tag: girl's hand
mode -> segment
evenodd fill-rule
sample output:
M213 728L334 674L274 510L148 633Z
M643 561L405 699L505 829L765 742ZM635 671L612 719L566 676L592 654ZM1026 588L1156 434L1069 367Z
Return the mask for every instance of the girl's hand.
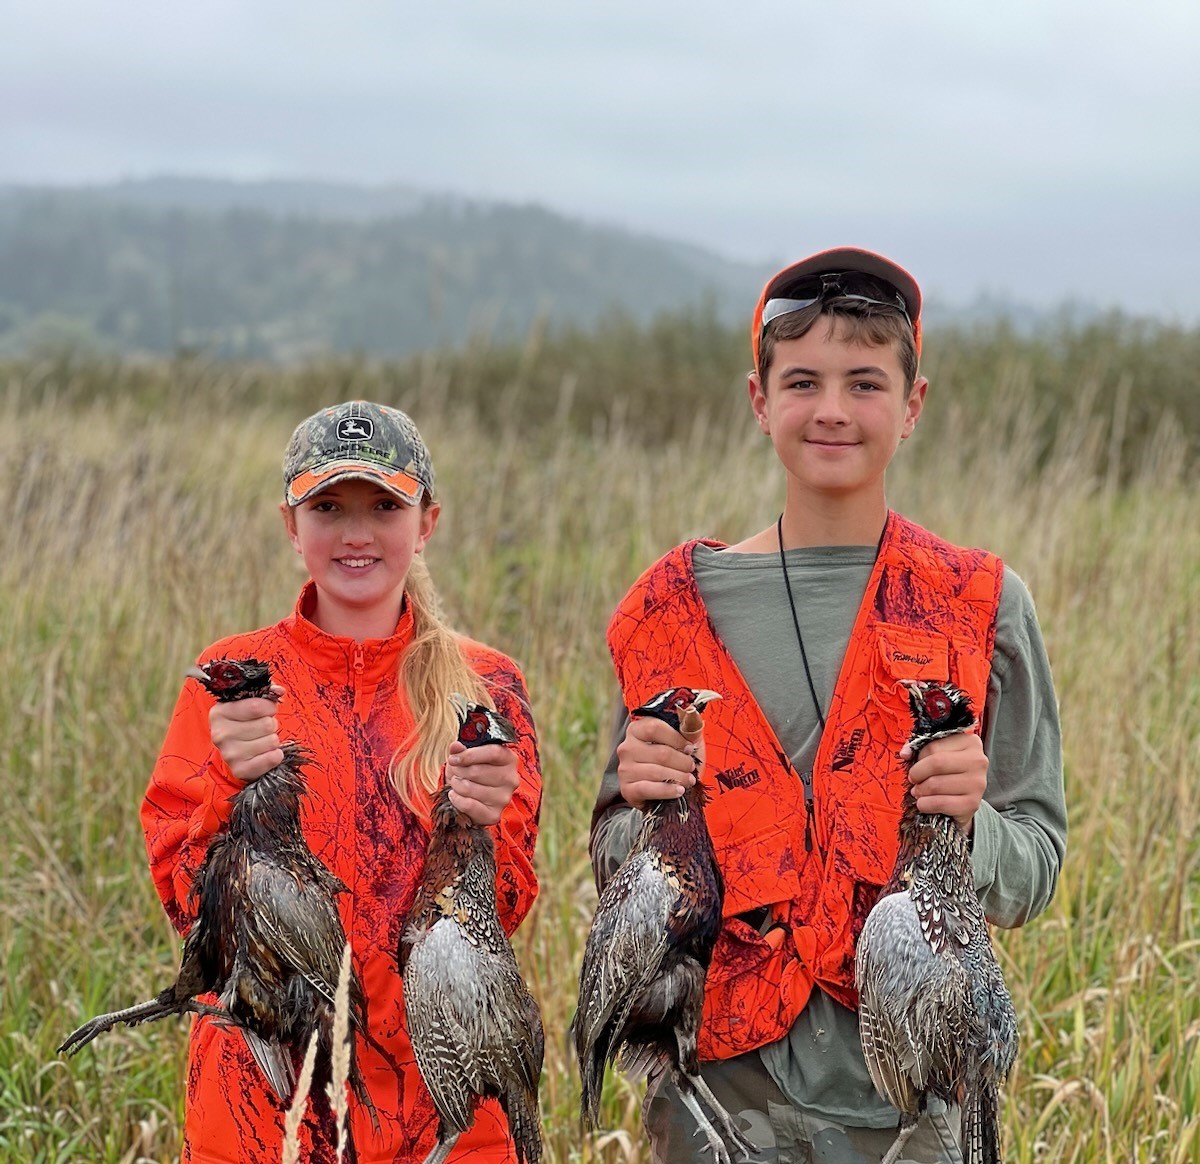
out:
M266 697L214 704L209 713L211 739L234 777L244 783L255 780L283 761L276 717L276 702ZM284 687L273 684L271 690L278 696L284 695Z
M690 745L682 734L659 719L647 716L631 719L621 744L617 746L618 766L617 772L622 798L634 808L643 809L648 801L679 798L695 782L704 760L703 741Z
M909 773L918 809L926 813L941 813L951 816L969 837L972 830L973 818L982 800L987 784L988 758L984 753L981 737L973 732L944 737L931 742L924 747ZM907 745L900 751L901 758L906 758Z
M447 763L450 801L456 809L469 817L475 824L484 826L498 823L505 807L510 803L519 783L516 753L503 744L489 744L467 749L459 740L450 745Z

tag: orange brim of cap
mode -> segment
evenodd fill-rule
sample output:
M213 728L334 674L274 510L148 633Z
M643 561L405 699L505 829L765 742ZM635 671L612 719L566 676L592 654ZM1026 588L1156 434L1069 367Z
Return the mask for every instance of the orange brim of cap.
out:
M287 500L290 505L298 505L315 493L338 481L348 479L364 479L377 482L400 499L413 506L420 502L424 488L421 482L407 474L399 471L390 472L370 463L354 461L342 461L328 466L319 471L306 471L295 478L287 487Z

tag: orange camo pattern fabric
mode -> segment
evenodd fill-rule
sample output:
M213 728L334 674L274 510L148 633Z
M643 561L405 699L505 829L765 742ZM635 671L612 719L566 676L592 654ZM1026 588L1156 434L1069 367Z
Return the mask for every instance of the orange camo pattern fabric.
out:
M904 679L949 679L965 690L980 709L986 695L1003 572L1001 560L982 551L957 548L892 512L847 648L813 769L813 820L808 820L802 781L707 615L691 569L694 541L678 547L642 574L609 621L608 642L627 707L634 707L665 687L681 684L717 690L724 698L705 709L707 820L725 882L724 923L707 976L700 1058L725 1059L777 1041L790 1029L817 984L845 1005L855 1009L854 954L858 934L896 860L899 817L907 776L897 756L912 727ZM771 923L764 934L738 916L768 906Z
M397 677L398 658L412 636L411 614L403 614L394 637L359 644L323 633L304 617L313 593L309 583L290 617L271 627L225 639L206 650L200 659L255 656L270 663L274 679L288 690L277 711L281 739L299 739L315 756L305 768L310 792L302 801L302 827L312 851L351 889L338 902L367 1002L369 1038L357 1037L357 1059L378 1112L382 1135L377 1134L367 1113L351 1101L351 1118L360 1164L421 1162L436 1142L437 1118L405 1032L402 984L395 957L424 863L430 824L404 806L387 776L390 758L413 726ZM239 787L210 741L208 712L213 700L195 681L185 683L140 811L153 877L169 917L182 934L196 916L190 886L209 844L228 816L231 798ZM192 1027L187 1076L184 1164L279 1164L284 1108L266 1084L240 1033L202 1017ZM538 891L533 862L542 782L535 733L523 676L511 660L484 645L464 640L469 663L487 682L497 706L516 726L520 786L499 825L492 829L497 859L497 895L501 920L510 934L527 914ZM516 1160L505 1117L495 1102L480 1105L475 1127L461 1138L450 1160L505 1164ZM334 1164L335 1154L328 1127L320 1125L310 1106L301 1134L302 1159L313 1164Z

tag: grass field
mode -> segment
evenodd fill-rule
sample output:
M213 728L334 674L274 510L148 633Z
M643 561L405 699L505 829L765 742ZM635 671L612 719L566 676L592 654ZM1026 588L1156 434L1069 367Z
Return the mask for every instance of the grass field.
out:
M542 1096L549 1161L645 1161L636 1089L614 1080L604 1099L605 1137L584 1144L577 1126L578 1085L565 1041L581 951L595 899L585 841L594 789L605 758L615 690L602 638L607 616L623 589L652 558L692 533L735 538L772 521L782 501L774 460L753 429L734 374L690 403L677 373L669 392L607 398L592 364L552 381L523 373L519 352L500 376L456 360L415 365L393 379L361 364L294 372L194 367L11 367L0 384L0 483L8 500L0 530L0 740L6 794L0 807L0 1164L76 1160L118 1164L175 1159L179 1144L183 1023L112 1033L69 1062L53 1049L81 1017L153 994L172 978L179 949L149 882L136 810L185 667L208 641L286 614L301 580L275 511L280 453L293 424L318 405L364 393L412 410L433 451L446 504L430 563L456 624L516 656L526 670L540 727L546 792L538 857L543 893L515 942L549 1032ZM1025 929L997 937L1021 1020L1022 1046L1003 1117L1011 1161L1200 1161L1200 563L1195 461L1184 434L1154 408L1154 379L1101 366L1055 386L1049 412L1036 358L1013 340L989 393L931 394L929 424L900 453L890 487L892 505L951 539L994 548L1026 579L1037 601L1061 699L1071 831L1068 859L1052 909ZM970 347L941 360L946 379L969 377Z

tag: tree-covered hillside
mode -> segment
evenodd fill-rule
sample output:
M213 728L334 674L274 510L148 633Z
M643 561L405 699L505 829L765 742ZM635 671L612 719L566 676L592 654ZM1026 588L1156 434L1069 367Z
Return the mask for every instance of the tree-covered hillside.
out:
M566 219L536 206L511 206L317 184L271 183L253 185L165 180L86 190L0 190L0 354L64 346L125 353L199 352L209 356L294 359L332 351L394 356L459 342L482 332L501 339L525 334L535 319L588 325L615 307L637 319L707 301L719 315L745 312L766 273L686 246Z

